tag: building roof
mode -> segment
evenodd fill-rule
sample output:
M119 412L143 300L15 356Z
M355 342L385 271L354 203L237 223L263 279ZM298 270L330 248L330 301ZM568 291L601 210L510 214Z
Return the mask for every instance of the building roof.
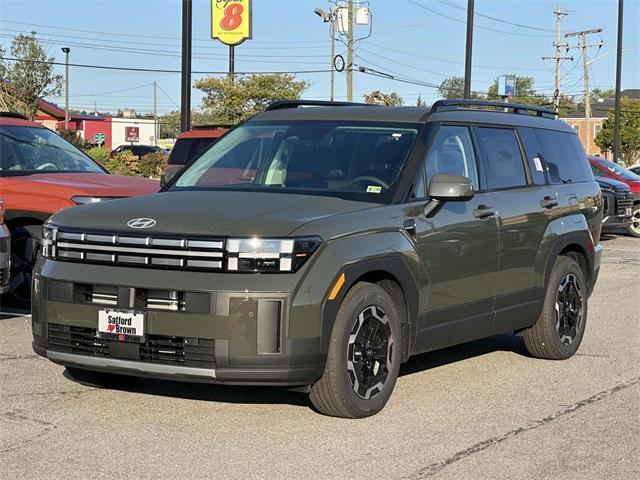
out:
M46 113L59 120L64 120L65 115L64 110L54 103L43 99L38 99L38 109ZM90 115L74 114L70 114L69 116L71 120L101 120L106 117L100 116Z
M607 117L609 112L615 108L615 98L604 98L602 101L592 102L591 107L591 117ZM621 98L627 98L636 100L640 100L640 89L625 89L620 92ZM581 106L576 113L571 115L572 118L585 118L584 106Z

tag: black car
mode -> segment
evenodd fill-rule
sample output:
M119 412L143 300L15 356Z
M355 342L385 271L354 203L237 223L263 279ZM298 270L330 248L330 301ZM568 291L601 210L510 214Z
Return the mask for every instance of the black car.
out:
M167 153L167 151L163 148L151 145L119 145L116 149L112 150L111 154L112 156L123 151L130 151L131 153L139 158L141 158L148 154L153 153Z
M640 175L640 165L634 165L636 166L629 167L628 170L629 170L637 175Z
M595 177L601 189L604 204L603 207L603 216L602 231L614 233L627 230L632 220L634 197L629 186L622 182L610 178L602 177Z

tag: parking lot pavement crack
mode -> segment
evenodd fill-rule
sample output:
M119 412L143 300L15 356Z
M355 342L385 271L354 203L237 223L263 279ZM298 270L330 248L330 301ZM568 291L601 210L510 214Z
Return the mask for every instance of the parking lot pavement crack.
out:
M5 448L0 449L0 454L1 454L15 450L40 438L46 435L57 428L56 424L24 415L18 410L14 410L7 412L1 413L0 417L13 421L22 422L30 422L39 426L43 429L36 434L28 438L20 440L16 443Z
M424 467L413 474L404 478L410 480L417 480L430 477L451 465L466 458L512 438L526 432L536 429L594 403L605 399L620 391L640 383L640 377L636 377L610 388L597 393L587 398L574 403L546 417L537 420L524 426L516 428L505 433L482 441L447 458Z
M31 359L38 358L39 356L35 354L27 355L9 355L0 353L0 362L3 361L10 360Z

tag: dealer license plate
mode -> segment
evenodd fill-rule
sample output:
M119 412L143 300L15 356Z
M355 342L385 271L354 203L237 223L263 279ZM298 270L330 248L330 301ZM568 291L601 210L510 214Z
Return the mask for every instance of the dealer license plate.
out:
M98 337L111 340L140 342L144 339L145 319L144 313L127 310L101 309L98 313Z
M630 217L632 216L632 208L630 207L625 209L625 216Z

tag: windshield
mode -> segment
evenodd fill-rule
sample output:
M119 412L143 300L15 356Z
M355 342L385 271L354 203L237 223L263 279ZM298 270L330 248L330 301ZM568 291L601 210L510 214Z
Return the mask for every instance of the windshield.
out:
M50 130L43 128L23 126L0 126L0 175L26 175L36 173L75 172L83 172L104 173L104 171L88 157L68 142Z
M640 177L634 173L626 169L621 167L617 164L613 162L607 160L601 159L597 159L596 162L607 170L608 170L616 174L622 178L626 180L631 180L640 181ZM603 177L602 171L595 173L598 175Z
M391 190L402 168L417 133L416 125L329 121L291 121L287 122L250 122L240 126L229 133L196 160L178 179L171 189L233 189L333 195L372 201L381 201L385 193Z

